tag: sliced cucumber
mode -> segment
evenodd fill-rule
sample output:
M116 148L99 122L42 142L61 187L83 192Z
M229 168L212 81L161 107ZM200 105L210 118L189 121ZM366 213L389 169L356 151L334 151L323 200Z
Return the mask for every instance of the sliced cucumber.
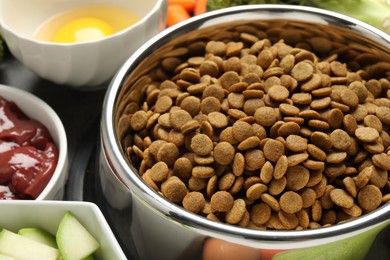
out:
M62 219L59 225L56 235L56 239L58 247L64 260L77 260L86 258L91 256L100 246L98 242L82 224L78 220L71 212L67 212Z
M23 236L45 244L54 248L58 248L57 245L55 237L50 233L45 230L38 228L32 227L28 227L30 228L23 228L18 231L18 234Z
M19 260L56 260L60 259L60 254L59 250L41 243L17 234L13 232L6 229L3 229L0 233L0 254L12 257Z

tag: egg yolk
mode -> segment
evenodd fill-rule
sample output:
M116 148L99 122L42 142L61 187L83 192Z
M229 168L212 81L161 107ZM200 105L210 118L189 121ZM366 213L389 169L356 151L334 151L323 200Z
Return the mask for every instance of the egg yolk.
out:
M112 27L107 23L102 20L96 18L90 17L83 18L79 18L69 22L65 24L61 27L59 29L55 35L53 41L60 43L67 43L80 42L91 41L99 39L109 35L113 33Z

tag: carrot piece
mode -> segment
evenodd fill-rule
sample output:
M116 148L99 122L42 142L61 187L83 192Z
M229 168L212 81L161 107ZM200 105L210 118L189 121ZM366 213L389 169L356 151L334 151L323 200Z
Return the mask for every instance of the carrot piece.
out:
M167 23L167 27L171 26L175 24L190 18L190 15L183 6L176 4L169 4L167 8L167 15L166 19Z
M194 16L205 13L207 8L207 0L196 0L195 7L193 13Z
M196 0L168 0L168 5L175 4L177 4L183 6L189 14L192 14L194 12L195 4Z

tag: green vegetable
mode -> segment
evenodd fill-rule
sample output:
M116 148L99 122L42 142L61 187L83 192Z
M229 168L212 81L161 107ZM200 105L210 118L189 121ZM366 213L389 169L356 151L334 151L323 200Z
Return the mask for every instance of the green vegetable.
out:
M313 6L337 12L356 18L362 21L372 25L390 34L390 6L388 1L384 0L344 0L340 1L334 0L324 0L320 1L312 0L303 0L299 2L303 5Z
M300 5L316 7L344 14L358 19L374 26L390 34L390 5L389 1L383 0L208 0L208 9L209 11L233 6L251 4L283 4Z

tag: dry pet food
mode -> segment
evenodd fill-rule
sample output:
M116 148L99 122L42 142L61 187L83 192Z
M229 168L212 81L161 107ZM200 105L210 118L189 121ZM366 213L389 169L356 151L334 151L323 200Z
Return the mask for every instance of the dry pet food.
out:
M153 189L172 202L191 212L201 215L211 220L249 228L267 230L298 230L323 227L354 219L387 203L390 197L390 106L389 55L374 43L368 46L352 33L336 27L321 25L303 25L297 22L279 21L252 21L207 28L171 41L144 61L130 76L120 96L117 111L117 133L129 161L137 168L139 176Z

